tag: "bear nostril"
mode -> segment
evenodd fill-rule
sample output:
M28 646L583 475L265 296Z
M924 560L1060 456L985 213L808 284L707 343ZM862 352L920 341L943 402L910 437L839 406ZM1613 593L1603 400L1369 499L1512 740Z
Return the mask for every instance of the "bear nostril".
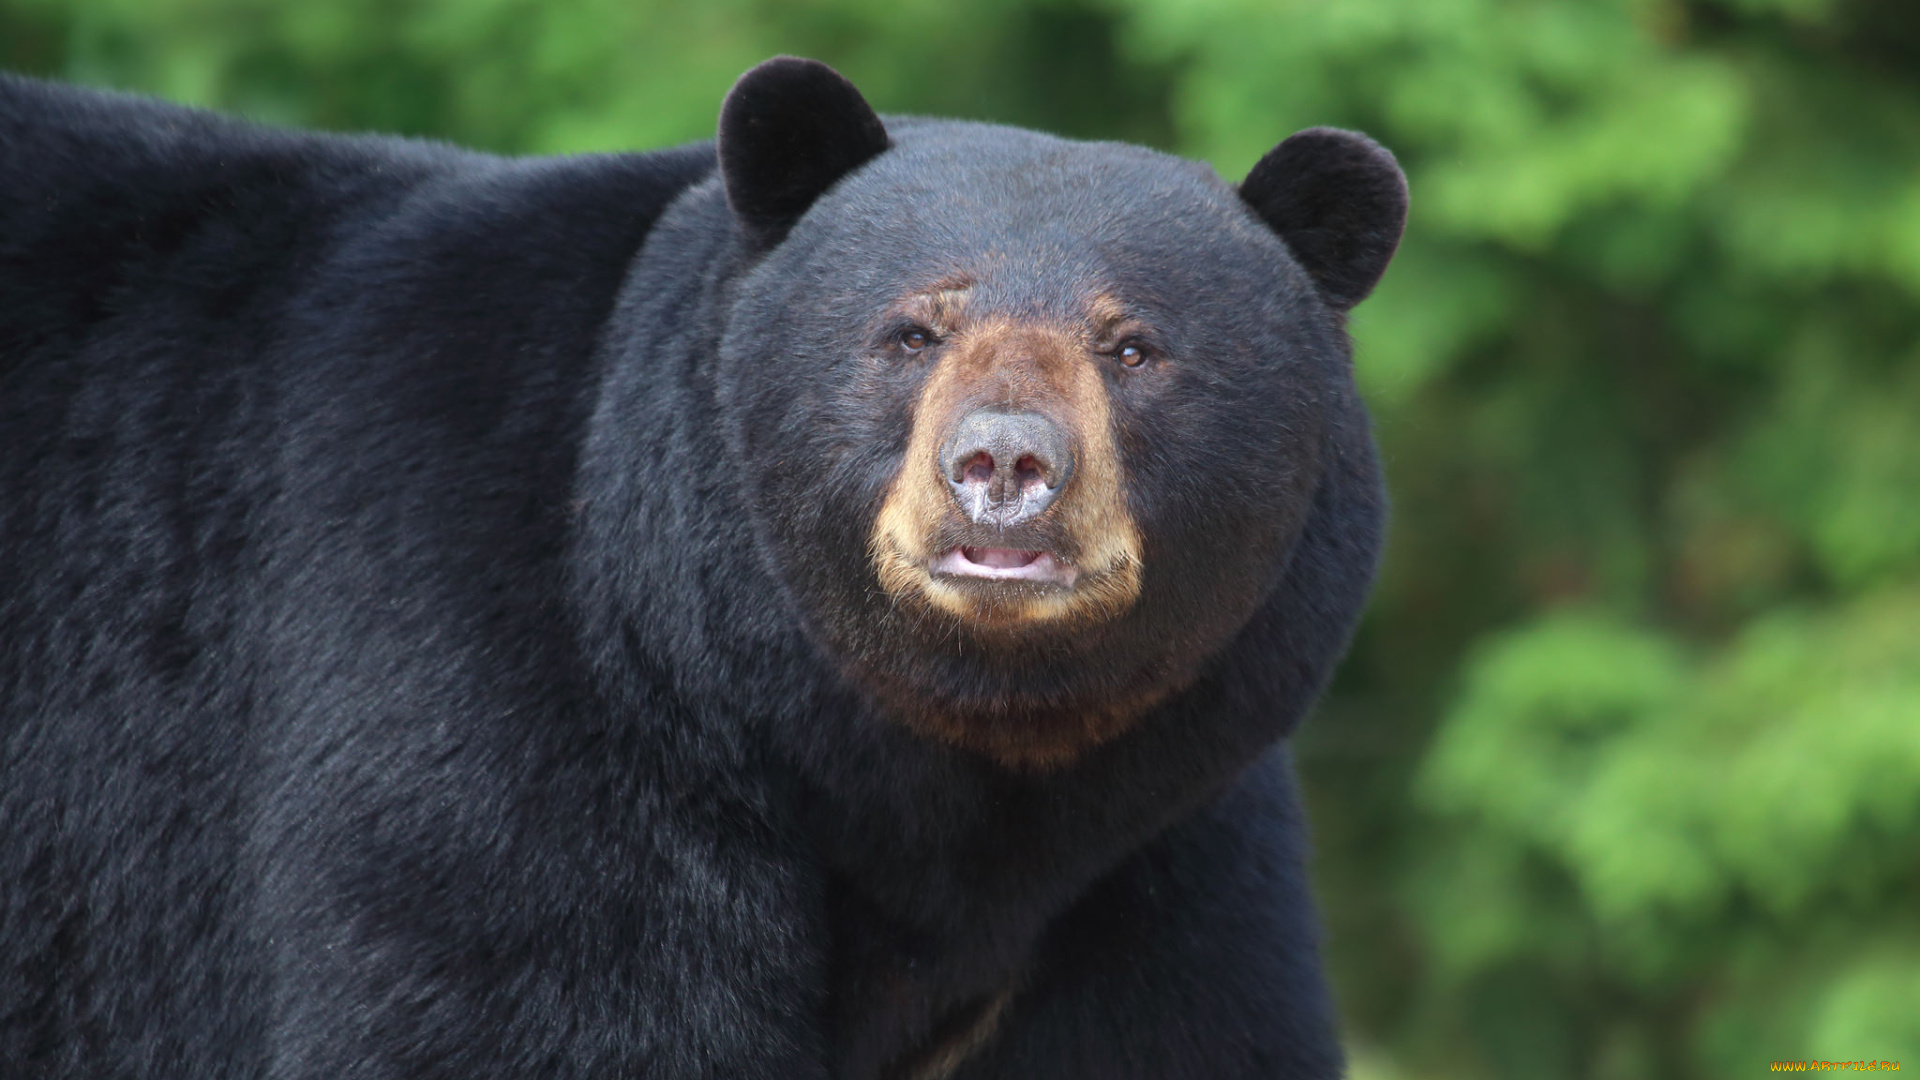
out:
M1044 483L1048 480L1047 471L1034 456L1029 454L1019 458L1015 465L1015 474L1021 488L1023 489L1035 483Z
M991 455L983 451L976 454L967 465L962 474L961 482L985 482L992 478L995 468L995 462Z

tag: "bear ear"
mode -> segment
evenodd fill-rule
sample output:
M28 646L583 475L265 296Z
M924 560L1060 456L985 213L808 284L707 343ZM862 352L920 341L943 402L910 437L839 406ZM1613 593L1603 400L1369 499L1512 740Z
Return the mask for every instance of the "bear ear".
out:
M1345 311L1365 298L1380 279L1399 244L1409 206L1406 180L1392 153L1362 134L1329 128L1313 128L1287 138L1255 164L1238 189L1241 196L1280 236L1332 306Z
M818 61L782 56L765 61L742 75L727 95L721 109L717 142L719 163L727 201L748 232L763 244L774 244L829 186L891 145L882 122L855 87L835 70Z

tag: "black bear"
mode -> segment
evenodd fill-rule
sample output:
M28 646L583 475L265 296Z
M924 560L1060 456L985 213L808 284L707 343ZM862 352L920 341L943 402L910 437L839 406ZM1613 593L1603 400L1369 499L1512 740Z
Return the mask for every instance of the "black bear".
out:
M1303 866L1304 831L1284 745L1347 644L1382 542L1383 494L1343 324L1397 247L1407 194L1393 157L1363 136L1319 128L1286 139L1237 187L1165 154L975 123L881 118L829 67L782 57L746 73L723 102L716 142L647 154L513 161L412 141L283 133L142 100L0 77L0 1074L12 1078L1318 1078L1342 1070Z

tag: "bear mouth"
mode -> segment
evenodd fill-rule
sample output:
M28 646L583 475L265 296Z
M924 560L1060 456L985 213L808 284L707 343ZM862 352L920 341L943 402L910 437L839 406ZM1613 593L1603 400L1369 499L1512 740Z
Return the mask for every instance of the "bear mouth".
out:
M1077 575L1075 568L1061 562L1046 550L964 546L955 546L934 559L928 569L934 574L998 581L1012 581L1042 583L1070 587Z

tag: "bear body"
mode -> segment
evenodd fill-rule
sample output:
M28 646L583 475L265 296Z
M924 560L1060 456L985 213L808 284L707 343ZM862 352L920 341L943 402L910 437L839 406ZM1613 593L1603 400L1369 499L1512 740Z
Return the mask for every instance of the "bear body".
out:
M1406 204L1391 158L1358 137L1318 131L1284 142L1238 191L1176 158L977 124L881 120L828 68L783 58L749 72L728 98L715 143L647 154L517 162L400 140L282 134L151 102L0 78L0 1076L77 1077L1336 1077L1341 1067L1303 868L1305 838L1283 744L1341 655L1375 567L1383 500L1340 319L1386 267Z

